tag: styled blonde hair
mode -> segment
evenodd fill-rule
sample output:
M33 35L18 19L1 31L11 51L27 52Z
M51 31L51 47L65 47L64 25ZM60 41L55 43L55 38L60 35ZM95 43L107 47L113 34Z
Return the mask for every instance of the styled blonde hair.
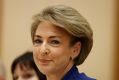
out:
M48 6L47 8L43 9L43 11L33 17L34 22L33 23L31 29L31 36L33 41L34 37L34 36L38 26L41 23L39 22L48 21L50 22L58 27L62 28L63 29L68 32L72 37L73 35L72 40L72 42L73 44L78 41L82 42L81 43L81 49L80 53L74 60L75 65L79 65L82 64L90 52L92 48L93 42L93 32L88 22L87 21L78 11L71 7L63 5L57 5L53 6Z

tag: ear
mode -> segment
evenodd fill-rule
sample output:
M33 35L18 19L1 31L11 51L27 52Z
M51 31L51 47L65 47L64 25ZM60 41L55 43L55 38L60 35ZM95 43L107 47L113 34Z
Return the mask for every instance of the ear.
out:
M73 52L71 58L72 56L72 59L76 58L80 53L81 47L81 42L76 42L73 47Z

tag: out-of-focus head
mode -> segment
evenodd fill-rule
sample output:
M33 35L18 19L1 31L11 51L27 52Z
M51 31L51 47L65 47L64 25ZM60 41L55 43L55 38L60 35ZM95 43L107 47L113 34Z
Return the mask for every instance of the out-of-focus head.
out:
M5 67L2 61L0 59L0 80L5 80L6 76L6 72L5 74L6 70L5 72Z
M15 59L12 64L11 69L13 80L46 80L44 75L39 71L34 62L33 57L33 53L31 52L25 52L25 53Z
M93 32L89 24L85 18L76 10L74 8L62 5L56 5L54 6L50 6L46 8L40 13L36 15L33 17L34 21L31 28L31 33L32 41L34 40L34 36L38 27L38 25L42 22L46 21L51 23L57 27L60 27L61 28L67 32L69 33L72 38L71 39L71 43L70 43L72 47L77 41L81 42L81 50L79 55L74 59L74 63L75 65L79 65L82 64L88 55L92 48L93 42Z

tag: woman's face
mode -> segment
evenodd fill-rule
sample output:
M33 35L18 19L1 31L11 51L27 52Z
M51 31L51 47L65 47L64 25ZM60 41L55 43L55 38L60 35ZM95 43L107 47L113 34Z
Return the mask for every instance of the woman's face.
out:
M39 80L37 75L35 71L32 69L25 67L25 66L21 68L19 65L19 63L16 67L15 72L14 70L13 76L14 80Z
M73 61L69 58L72 56L74 56L78 54L74 54L74 47L71 47L70 44L70 36L67 32L60 28L55 26L48 22L41 22L38 27L35 34L33 42L33 46L34 50L33 48L34 55L33 53L34 59L36 64L42 73L43 72L45 74L49 74L53 73L56 74L57 72L61 72L65 70L68 65L69 67L69 63L71 67L73 65ZM47 52L47 54L44 53Z

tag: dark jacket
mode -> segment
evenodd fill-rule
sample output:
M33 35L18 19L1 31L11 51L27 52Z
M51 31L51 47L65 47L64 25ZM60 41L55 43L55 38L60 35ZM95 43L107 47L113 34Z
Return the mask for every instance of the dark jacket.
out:
M64 80L96 80L96 79L88 77L85 73L79 73L77 68L74 66L70 69L70 71L61 79Z

